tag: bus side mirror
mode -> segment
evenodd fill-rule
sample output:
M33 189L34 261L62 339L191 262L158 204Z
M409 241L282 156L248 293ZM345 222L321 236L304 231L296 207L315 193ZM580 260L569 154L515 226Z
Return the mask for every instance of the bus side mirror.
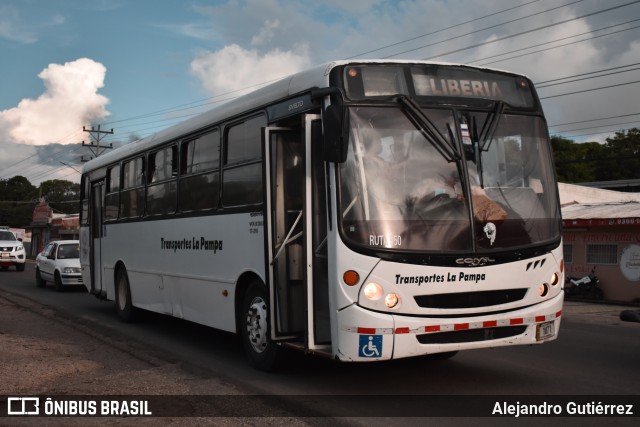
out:
M349 117L343 108L332 104L325 109L324 116L324 160L329 162L342 163L346 162L349 136Z

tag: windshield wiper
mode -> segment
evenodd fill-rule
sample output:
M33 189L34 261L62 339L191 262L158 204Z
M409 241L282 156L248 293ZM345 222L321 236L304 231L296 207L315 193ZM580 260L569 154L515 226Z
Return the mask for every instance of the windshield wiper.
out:
M479 136L480 151L488 151L491 142L496 131L499 120L503 113L506 104L502 101L496 101L496 104L492 112L490 113L485 122Z
M406 96L400 96L397 99L407 114L410 120L423 135L448 162L458 161L462 158L456 147L453 140L448 141L445 137L428 117L414 100Z

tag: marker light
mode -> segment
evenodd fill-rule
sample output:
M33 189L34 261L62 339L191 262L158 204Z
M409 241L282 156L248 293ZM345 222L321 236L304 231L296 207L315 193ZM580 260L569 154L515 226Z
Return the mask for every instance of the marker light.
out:
M562 273L564 270L564 259L562 259L560 263L560 272Z
M343 282L349 286L353 286L357 284L358 283L360 278L358 273L357 272L352 270L349 270L344 272L343 277Z
M555 287L559 282L559 276L557 272L553 274L551 280L551 285Z
M548 284L544 283L539 286L539 290L538 290L540 297L544 297L548 294L549 288Z
M381 298L383 293L383 289L380 285L376 283L370 282L364 288L364 294L368 299L373 300L377 300Z
M393 308L397 306L399 302L399 297L396 293L391 293L386 295L385 300L385 305L389 308Z

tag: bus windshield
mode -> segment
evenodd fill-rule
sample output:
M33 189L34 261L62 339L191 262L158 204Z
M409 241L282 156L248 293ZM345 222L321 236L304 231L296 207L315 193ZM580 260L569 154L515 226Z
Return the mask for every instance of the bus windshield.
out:
M549 148L543 118L533 115L511 114L500 111L476 111L451 108L421 108L422 117L426 117L432 129L431 133L421 131L409 113L398 107L350 107L351 128L347 161L339 166L340 189L339 206L342 234L348 242L375 249L423 252L492 252L550 242L560 237L560 216ZM442 150L445 143L452 150Z

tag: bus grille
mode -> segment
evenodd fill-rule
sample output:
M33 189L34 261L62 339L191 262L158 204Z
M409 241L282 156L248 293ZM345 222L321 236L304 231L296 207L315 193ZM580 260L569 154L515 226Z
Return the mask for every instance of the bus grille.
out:
M512 337L524 333L527 328L526 324L517 326L497 327L478 329L474 329L436 333L418 335L417 339L420 344L445 344L471 342L485 341Z
M491 306L505 304L523 299L527 291L527 288L513 289L459 293L427 295L415 296L415 300L418 305L423 308L456 309L470 308Z

